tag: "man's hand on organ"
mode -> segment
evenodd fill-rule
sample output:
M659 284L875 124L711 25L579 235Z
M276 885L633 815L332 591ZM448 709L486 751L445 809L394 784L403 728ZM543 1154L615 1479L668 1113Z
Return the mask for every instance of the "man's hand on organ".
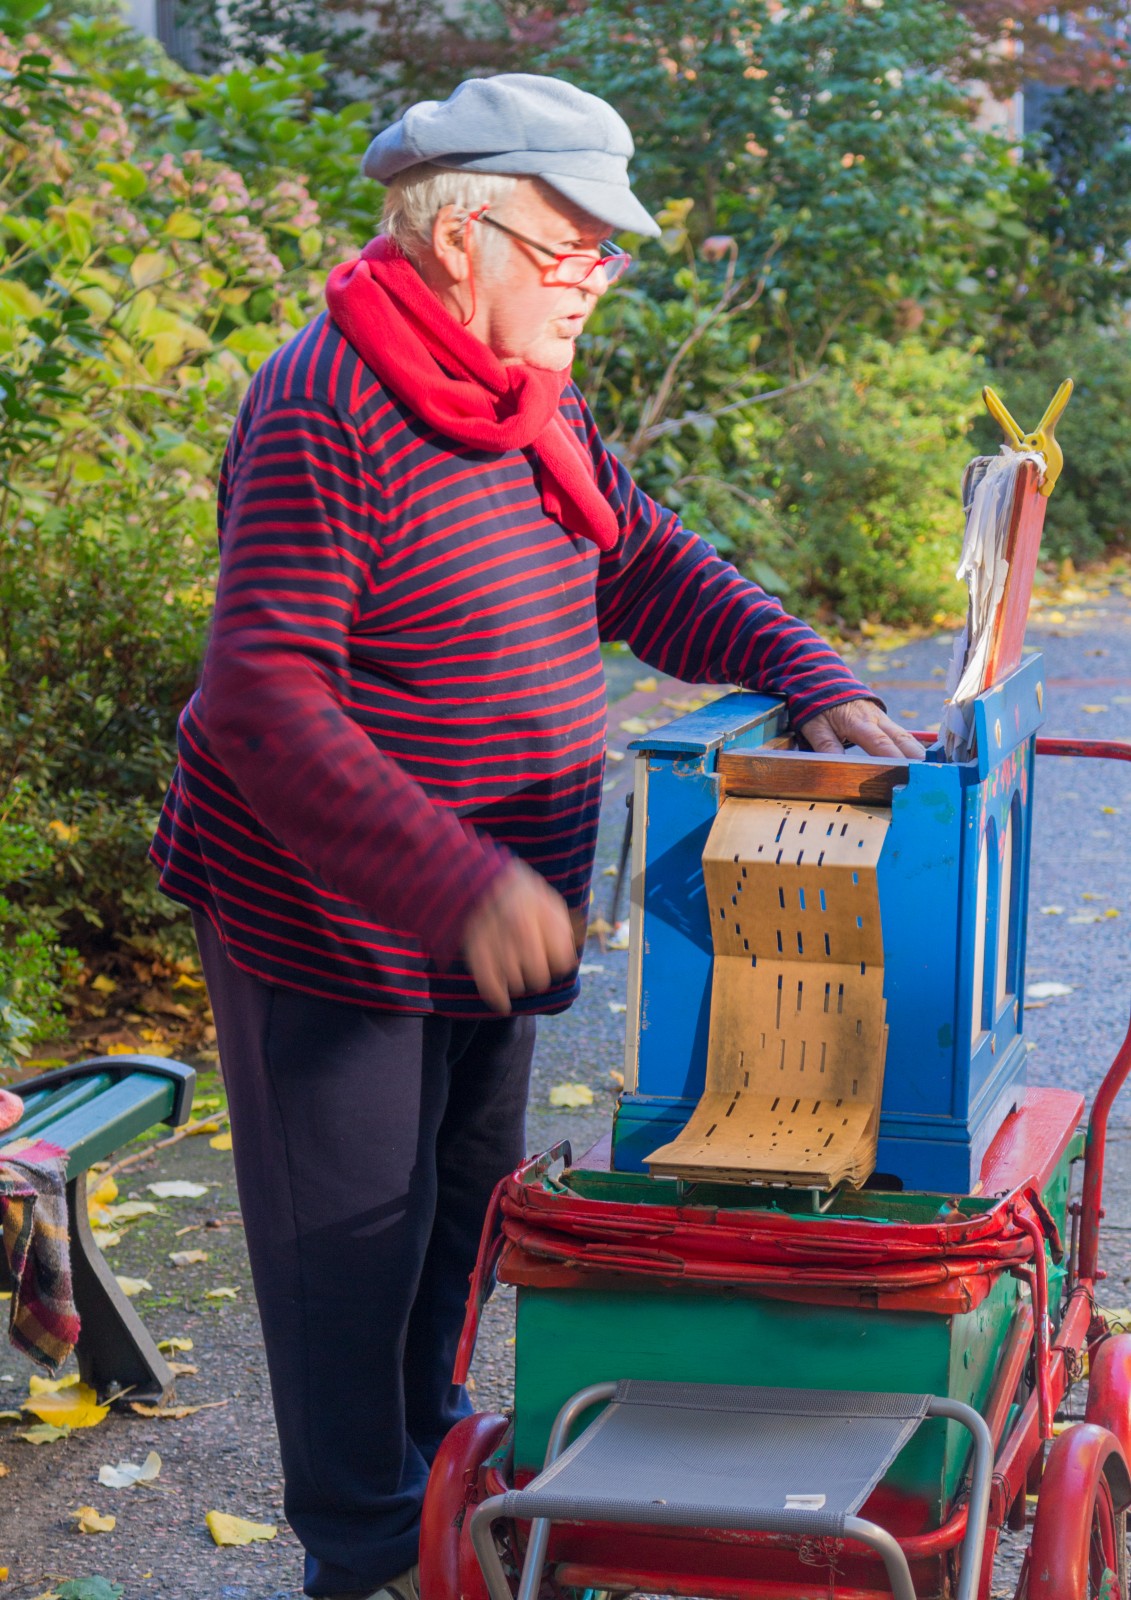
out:
M483 901L473 910L465 931L462 953L483 1001L500 1014L510 1013L512 997L543 992L572 973L578 960L570 913L562 897L539 875L517 859L497 878Z
M924 754L923 746L906 730L897 724L874 701L859 699L837 705L811 719L801 726L800 732L815 752L842 753L846 745L855 745L869 755L898 759L921 760Z

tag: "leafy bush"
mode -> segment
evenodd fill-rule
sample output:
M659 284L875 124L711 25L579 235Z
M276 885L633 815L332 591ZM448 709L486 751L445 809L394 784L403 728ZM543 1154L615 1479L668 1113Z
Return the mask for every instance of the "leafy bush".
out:
M971 452L968 434L978 408L983 373L976 357L956 349L932 352L916 339L894 345L875 339L859 350L851 366L833 364L815 383L787 399L778 437L769 442L773 467L766 477L774 492L772 510L782 547L783 568L796 592L818 602L819 612L851 627L872 619L898 624L930 624L941 608L953 607L954 573L964 525L958 483Z
M17 1056L27 1054L30 1043L53 1032L60 1022L58 999L60 987L74 967L73 953L59 946L48 921L11 899L48 877L64 826L56 821L54 828L40 828L28 819L27 795L22 785L14 785L0 809L0 1071L17 1065Z
M300 178L251 189L236 169L194 150L159 152L139 142L138 125L149 125L46 42L29 33L17 48L0 37L0 248L0 803L18 787L28 827L61 829L50 870L21 871L5 893L10 907L84 949L161 932L180 913L157 894L145 855L156 810L172 769L175 718L195 684L206 631L215 558L214 477L248 375L317 309L322 280L311 264L326 249L344 253ZM46 968L10 914L3 948L26 993Z

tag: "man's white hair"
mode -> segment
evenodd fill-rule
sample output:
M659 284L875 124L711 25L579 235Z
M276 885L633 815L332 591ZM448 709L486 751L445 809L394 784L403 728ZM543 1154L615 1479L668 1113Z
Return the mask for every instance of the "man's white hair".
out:
M382 220L384 232L418 267L431 248L433 224L439 211L452 204L462 217L486 204L496 205L511 195L519 181L518 177L445 168L429 163L420 163L395 176L390 182L385 195ZM506 239L494 229L478 230L476 241L478 259L486 266Z

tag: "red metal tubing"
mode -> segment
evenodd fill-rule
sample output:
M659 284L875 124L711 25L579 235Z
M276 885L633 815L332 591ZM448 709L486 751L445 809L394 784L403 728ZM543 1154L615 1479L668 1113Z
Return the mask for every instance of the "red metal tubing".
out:
M1048 1298L1047 1264L1044 1246L1044 1235L1037 1220L1018 1209L1016 1219L1029 1235L1034 1248L1033 1274L1036 1328L1036 1352L1035 1367L1041 1440L1049 1440L1053 1434L1053 1410L1049 1381L1050 1352L1049 1347L1050 1328Z
M1130 1025L1127 1034L1097 1094L1089 1121L1086 1149L1080 1229L1078 1277L1090 1284L1095 1281L1098 1269L1099 1228L1102 1217L1102 1187L1107 1125L1111 1107L1131 1071L1131 1029ZM1131 761L1131 742L1121 741L1037 737L1036 755L1109 759Z
M1097 1278L1100 1223L1104 1214L1102 1207L1103 1173L1106 1148L1107 1125L1112 1105L1131 1073L1131 1024L1122 1044L1097 1093L1089 1119L1086 1144L1080 1223L1078 1278L1091 1284Z
M996 1459L990 1517L992 1523L1000 1524L1013 1501L1024 1488L1029 1465L1040 1446L1040 1420L1038 1410L1038 1397L1035 1391L1029 1398ZM1090 1286L1079 1286L1069 1298L1051 1354L1049 1370L1050 1399L1054 1412L1067 1390L1066 1353L1077 1354L1082 1349L1092 1317Z
M1131 742L1118 741L1049 737L1038 737L1036 741L1036 754L1066 757L1081 757L1124 760L1131 761Z

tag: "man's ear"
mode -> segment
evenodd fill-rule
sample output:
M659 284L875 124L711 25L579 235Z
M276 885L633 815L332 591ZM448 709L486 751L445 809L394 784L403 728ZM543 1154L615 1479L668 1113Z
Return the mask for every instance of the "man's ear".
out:
M441 208L434 220L432 230L432 252L435 262L450 282L464 282L469 274L469 264L467 252L467 230L470 225L466 215L454 205L448 204Z

